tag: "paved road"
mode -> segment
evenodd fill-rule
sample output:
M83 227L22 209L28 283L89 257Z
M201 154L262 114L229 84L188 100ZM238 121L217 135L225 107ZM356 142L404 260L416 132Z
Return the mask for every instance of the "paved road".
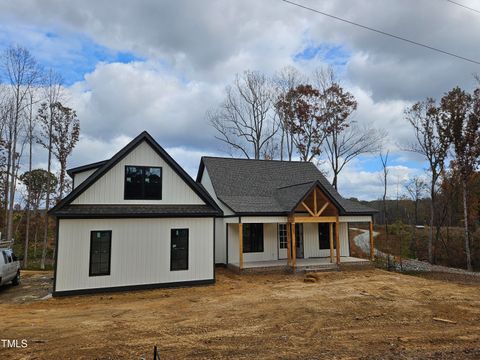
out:
M356 228L349 228L352 230L361 231L362 233L354 237L353 240L358 247L366 254L370 254L370 246L369 231L367 230ZM378 256L385 256L385 254L375 249L375 255ZM375 231L374 230L373 235L375 238L379 233Z

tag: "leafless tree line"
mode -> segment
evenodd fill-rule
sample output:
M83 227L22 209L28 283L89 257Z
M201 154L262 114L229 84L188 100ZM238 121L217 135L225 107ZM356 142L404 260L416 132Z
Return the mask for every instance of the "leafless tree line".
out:
M207 117L217 134L216 138L226 145L232 155L239 154L244 157L258 159L277 159L290 161L297 159L304 161L326 161L331 169L334 187L338 188L338 175L350 161L362 154L379 152L385 133L368 126L361 127L352 117L357 108L357 102L354 96L344 88L336 78L332 69L319 69L310 76L303 74L294 67L286 67L270 78L262 72L248 71L237 75L232 85L227 87L225 99L219 107L207 113Z
M7 241L15 238L14 219L15 212L21 207L20 203L25 203L26 223L24 245L24 267L28 266L29 242L32 212L37 216L41 203L45 204L43 246L41 261L41 269L45 268L50 227L47 212L50 207L53 194L57 200L62 197L69 185L65 177L66 160L71 153L79 138L79 121L74 111L62 104L66 99L62 79L53 69L46 71L42 69L28 49L18 46L10 46L0 56L0 170L1 204L3 208L2 225L2 234ZM34 148L38 144L46 150L47 169L33 169ZM59 165L59 178L52 173L54 158ZM37 245L38 220L35 225L35 254ZM19 188L19 182L24 186Z

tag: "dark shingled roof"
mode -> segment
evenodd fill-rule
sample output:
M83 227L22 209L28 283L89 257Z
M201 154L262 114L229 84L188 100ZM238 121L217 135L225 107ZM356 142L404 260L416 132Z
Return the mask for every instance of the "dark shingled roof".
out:
M73 178L73 177L76 173L94 169L96 169L104 165L108 162L108 160L104 160L102 161L101 161L84 165L73 168L67 169L66 171L69 176Z
M142 218L151 217L174 217L178 216L195 217L200 217L205 216L209 217L218 215L218 211L207 205L101 205L95 204L93 205L66 205L55 213L56 216L64 218L110 218L129 217L127 218L138 217Z
M200 166L197 181L201 179L205 167L212 182L216 195L226 206L239 215L270 214L290 214L301 200L317 185L338 208L341 215L370 215L378 211L356 202L345 199L338 193L312 162L292 162L272 160L259 160L209 157L203 157Z

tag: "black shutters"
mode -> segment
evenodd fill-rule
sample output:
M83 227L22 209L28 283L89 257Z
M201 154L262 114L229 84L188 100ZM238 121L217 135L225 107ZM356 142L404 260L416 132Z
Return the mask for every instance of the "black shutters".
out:
M111 231L91 231L90 250L89 276L93 276L110 275L111 249Z
M246 253L259 252L263 252L264 250L263 223L248 223L243 225L243 252Z
M318 225L319 241L319 249L323 250L330 249L330 227L329 223L319 223ZM334 249L336 248L335 233L335 225L333 222L333 235L334 239L333 244Z
M171 271L182 270L188 270L188 245L189 229L171 229L171 246L170 263L170 267Z
M125 169L125 176L124 199L129 200L135 199L138 200L162 200L162 168L158 167L127 166L126 165Z

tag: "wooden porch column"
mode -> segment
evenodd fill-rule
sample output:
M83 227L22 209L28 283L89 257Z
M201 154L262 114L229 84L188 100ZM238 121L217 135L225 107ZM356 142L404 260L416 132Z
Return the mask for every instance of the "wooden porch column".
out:
M243 268L243 227L243 223L239 223L238 225L239 227L238 226L239 250L239 270L242 270Z
M369 225L369 229L370 245L370 260L373 261L374 261L374 246L373 229L373 221L370 221Z
M296 241L295 228L295 224L293 221L291 224L292 245L291 243L292 262L291 263L293 270L295 270L296 264Z
M289 222L288 221L286 225L287 235L287 265L290 266L291 264L291 223Z
M339 235L339 218L337 214L336 219L336 225L335 229L336 241L336 262L338 266L340 263L340 259L341 249Z
M333 263L334 261L334 252L333 229L333 223L329 223L329 238L330 256L330 262Z

